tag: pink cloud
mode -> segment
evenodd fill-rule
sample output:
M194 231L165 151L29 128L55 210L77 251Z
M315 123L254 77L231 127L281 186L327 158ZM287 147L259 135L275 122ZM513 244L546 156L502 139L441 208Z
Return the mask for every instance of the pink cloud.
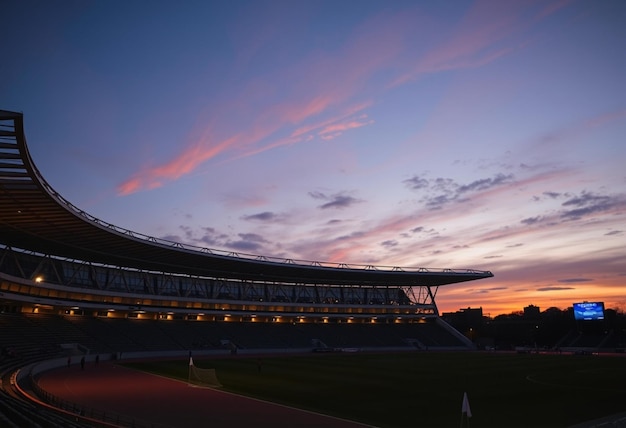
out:
M321 128L330 127L336 122L344 120L362 110L370 106L374 103L370 102L362 103L349 107L344 111L333 117L324 119L323 121L305 125L295 130L291 135L293 137L297 137L310 132L314 132Z
M441 71L481 67L513 52L525 43L518 41L508 41L509 38L532 24L532 20L528 18L527 13L535 6L530 2L509 2L495 3L491 1L478 1L468 12L459 26L458 30L446 41L436 46L417 61L410 72L403 74L393 82L393 86L405 83L422 75ZM544 18L566 5L561 2L551 7L546 7L540 17Z
M212 159L221 154L230 154L232 159L251 156L282 146L310 140L306 133L322 128L322 134L325 128L334 127L335 131L352 129L372 123L372 121L345 120L345 116L367 107L371 103L361 103L347 108L343 113L314 124L299 128L287 137L272 139L272 135L281 128L302 122L317 116L335 102L343 101L342 99L334 100L331 95L317 97L311 100L306 100L299 104L295 102L283 103L269 109L246 131L231 137L217 144L211 144L212 138L209 134L210 129L204 130L202 134L196 141L170 161L154 167L145 168L118 186L118 194L122 196L144 190L148 190L160 187L164 182L173 181L187 174L191 173L207 160Z
M280 123L298 124L307 119L318 115L333 105L342 100L333 94L329 93L316 96L310 99L305 99L297 103L290 102L279 104L272 108L268 109L266 113L262 115L263 119L273 118Z
M324 136L330 134L334 136L341 135L345 131L352 129L354 129L372 124L375 121L371 120L366 120L368 116L364 115L364 116L358 118L358 119L341 122L332 124L325 127L318 132L319 135Z
M139 171L118 186L118 194L123 195L158 187L192 172L201 164L221 154L231 154L231 159L252 155L282 146L310 140L310 136L305 136L306 132L317 131L322 138L337 137L339 133L372 123L356 119L342 122L347 112L359 110L370 104L353 100L365 83L382 68L388 67L389 62L403 47L402 41L403 33L411 24L411 20L401 14L394 16L383 14L373 18L356 29L336 51L329 54L316 52L290 67L280 69L237 88L237 92L221 105L212 107L212 135L221 135L220 143L214 143L216 137L196 139L173 159ZM270 30L266 35L269 43L273 34Z
M234 136L215 145L212 145L208 142L201 140L185 150L172 160L161 165L144 169L134 175L129 179L120 184L117 189L119 195L127 195L141 190L158 188L163 185L163 181L171 181L191 172L199 165L209 159L214 157L227 150L237 143L239 136Z
M317 115L333 102L332 98L320 96L311 100L306 101L299 105L292 103L279 105L269 110L256 122L256 126L250 126L246 131L232 136L216 144L211 143L213 139L210 135L212 128L205 129L197 139L173 159L160 165L143 169L118 186L118 194L127 195L138 191L153 189L159 187L166 181L174 181L187 174L191 173L199 166L208 160L224 153L229 153L235 158L252 155L287 144L291 144L299 140L293 138L279 139L264 146L254 146L267 138L282 126L307 119L308 117Z
M316 95L310 97L304 96L294 99L288 99L262 109L253 120L243 126L244 130L230 136L218 144L212 144L213 137L209 138L206 134L219 132L228 134L230 128L243 125L232 123L215 130L215 125L201 132L202 136L197 139L173 159L155 167L147 168L135 174L118 186L118 194L123 195L157 187L168 181L175 180L194 171L198 166L222 153L230 153L232 159L253 155L282 146L308 140L305 133L329 126L351 114L370 105L371 102L353 104L347 107L342 107L357 90L346 85L347 89L343 91L337 91L327 88ZM249 94L242 90L238 99L231 99L227 109L221 111L220 115L226 118L225 122L239 115L241 111L249 111L251 103L258 101L246 98ZM271 138L277 132L294 126L301 125L287 137ZM344 125L334 124L338 128L342 127L346 130L368 124L353 121ZM312 124L305 123L322 116L327 116ZM212 119L213 124L220 123L220 119ZM336 113L337 108L344 113Z
M143 190L156 188L192 172L205 162L221 154L227 154L232 159L253 155L282 146L310 140L309 132L316 132L319 137L325 139L337 138L343 132L373 123L359 118L348 119L342 111L356 110L369 103L355 101L364 85L381 71L392 67L393 61L407 46L406 38L414 26L417 13L407 14L383 14L373 17L355 30L342 46L330 54L317 52L288 68L282 68L242 87L222 105L213 107L212 138L202 137L196 139L174 158L158 165L140 170L118 186L118 193L124 195ZM521 17L524 7L494 6L494 2L479 2L469 12L452 38L420 58L407 78L412 78L422 73L449 69L481 66L511 52L511 47L497 45L517 29L526 25ZM220 135L218 144L215 135Z
M321 135L321 139L325 141L329 141L334 139L342 135L342 133L340 132L336 132L334 133L326 133L328 134Z
M119 185L118 186L118 194L123 195L128 195L136 192L142 189L141 179L137 177L132 178L127 180Z

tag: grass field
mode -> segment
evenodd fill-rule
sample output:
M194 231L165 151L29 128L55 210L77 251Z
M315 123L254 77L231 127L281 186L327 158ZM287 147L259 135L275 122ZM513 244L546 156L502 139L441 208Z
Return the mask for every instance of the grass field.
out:
M564 427L626 411L626 357L481 353L444 353L428 352L390 354L339 354L262 357L260 373L258 369L258 358L236 357L204 359L194 359L194 365L200 368L215 368L224 390L361 422L379 427L460 427L463 392L467 391L472 414L471 427ZM125 362L126 366L184 380L188 379L188 361Z

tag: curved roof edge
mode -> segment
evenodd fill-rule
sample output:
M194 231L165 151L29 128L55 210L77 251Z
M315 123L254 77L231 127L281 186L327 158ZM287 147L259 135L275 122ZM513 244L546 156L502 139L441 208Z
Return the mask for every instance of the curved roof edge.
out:
M48 184L32 161L25 139L22 113L0 110L0 243L17 248L83 261L160 272L178 273L219 278L305 284L348 284L408 286L435 286L493 277L492 272L470 269L436 269L347 264L268 257L192 246L152 237L115 226L90 215L67 201Z

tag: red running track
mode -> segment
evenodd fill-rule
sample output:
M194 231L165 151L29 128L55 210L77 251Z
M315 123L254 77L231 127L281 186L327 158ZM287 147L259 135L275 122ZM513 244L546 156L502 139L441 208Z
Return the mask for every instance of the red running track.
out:
M101 363L97 366L89 365L83 370L76 366L59 368L45 373L39 378L39 385L46 391L62 399L82 406L129 416L146 425L152 424L177 428L209 426L235 428L241 427L276 428L282 427L341 428L362 428L368 426L362 424L241 396L214 389L191 387L187 383L138 371L108 363Z

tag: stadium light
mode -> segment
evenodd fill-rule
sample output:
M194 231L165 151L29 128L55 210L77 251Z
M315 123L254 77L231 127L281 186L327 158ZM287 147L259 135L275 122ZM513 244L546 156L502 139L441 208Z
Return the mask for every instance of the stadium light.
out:
M37 283L41 283L43 280L44 279L42 275L38 275L38 276L34 278L34 281Z

